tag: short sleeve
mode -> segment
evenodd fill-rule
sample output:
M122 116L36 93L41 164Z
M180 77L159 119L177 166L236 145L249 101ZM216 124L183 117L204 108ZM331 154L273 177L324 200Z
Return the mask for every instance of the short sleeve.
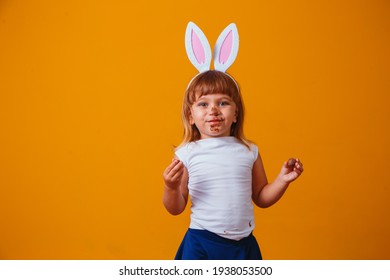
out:
M258 149L258 148L255 144L251 144L251 146L250 146L253 157L253 161L254 163L257 159L259 154Z
M186 145L179 148L175 151L175 154L179 160L183 162L184 166L188 168L188 145Z

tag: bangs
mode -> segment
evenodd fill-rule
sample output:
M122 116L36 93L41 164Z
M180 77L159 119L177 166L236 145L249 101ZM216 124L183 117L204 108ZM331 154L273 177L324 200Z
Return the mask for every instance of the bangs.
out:
M238 86L234 80L231 77L224 73L219 71L211 71L213 70L199 74L192 82L188 89L188 96L190 104L193 104L198 96L199 97L211 94L219 93L228 95L232 100L236 101L239 96Z

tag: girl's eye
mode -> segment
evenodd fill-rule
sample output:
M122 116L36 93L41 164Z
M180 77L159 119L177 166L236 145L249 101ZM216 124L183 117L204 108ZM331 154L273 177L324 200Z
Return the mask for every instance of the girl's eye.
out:
M225 101L222 101L218 104L221 106L225 106L229 105L229 102Z
M207 103L203 102L197 104L199 105L197 106L202 107L206 107L207 105Z

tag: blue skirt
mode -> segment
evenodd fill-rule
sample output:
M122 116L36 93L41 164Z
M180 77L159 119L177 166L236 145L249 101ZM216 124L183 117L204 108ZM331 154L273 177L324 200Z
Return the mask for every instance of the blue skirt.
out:
M188 229L187 233L186 233L176 255L175 260L261 260L262 257L260 249L256 239L251 233L249 236L238 241L225 238L206 230Z

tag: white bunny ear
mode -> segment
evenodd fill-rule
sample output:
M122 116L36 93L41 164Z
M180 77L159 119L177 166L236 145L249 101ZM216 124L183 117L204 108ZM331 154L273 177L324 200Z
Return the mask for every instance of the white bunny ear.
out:
M232 23L226 27L219 36L216 43L214 50L214 68L219 71L224 72L233 64L237 56L239 44L238 30L237 29L236 24Z
M192 22L189 22L187 26L185 37L185 45L188 58L195 67L199 72L203 72L209 70L210 70L211 58L211 49L208 41L206 37L200 28Z

